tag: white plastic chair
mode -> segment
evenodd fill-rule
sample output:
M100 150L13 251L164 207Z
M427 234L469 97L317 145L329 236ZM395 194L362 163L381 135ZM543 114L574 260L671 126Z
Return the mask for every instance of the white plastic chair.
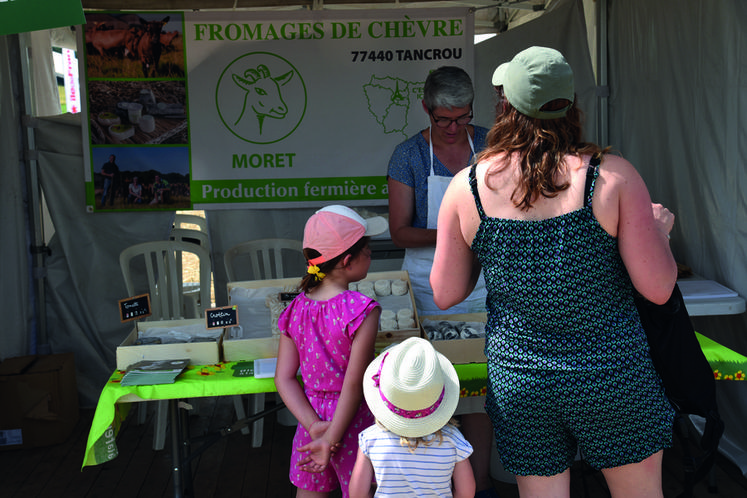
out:
M208 233L207 219L201 216L197 215L188 214L180 213L176 213L175 216L173 226L174 229L179 229L184 228L195 229L188 225L196 225L200 231L204 233Z
M229 282L252 279L257 280L276 279L299 275L305 265L302 248L302 242L289 239L259 239L238 244L228 249L224 255L224 265ZM265 394L249 394L247 405L250 412L255 414L264 409L265 401ZM262 446L263 420L261 419L253 423L252 430L252 447ZM294 425L295 419L285 407L277 413L278 420L286 425ZM234 404L238 419L244 419L245 413L241 396L234 396ZM241 271L248 266L252 272ZM286 272L286 268L294 272L292 275Z
M199 282L183 284L184 305L184 314L185 318L196 318L200 316L200 310L205 308L201 301L200 292L202 285L202 279ZM206 249L210 256L210 247L208 233L204 231L184 228L172 228L170 235L170 240L176 240L196 244ZM176 262L177 264L177 272L183 276L183 258L178 258ZM211 258L209 264L212 276L213 264ZM208 291L212 283L212 279L207 281ZM202 218L195 216L197 218Z
M271 239L261 239L240 243L227 250L224 255L224 265L229 282L254 279L254 280L275 279L302 275L298 272L305 267L301 241L278 238ZM297 264L298 271L292 274L286 273L286 261L292 270ZM251 274L240 270L245 267L248 259Z
M132 296L149 293L151 302L151 315L148 320L167 320L184 318L184 285L181 270L182 253L191 253L199 259L200 282L210 282L211 269L209 250L195 243L174 240L145 242L127 248L121 252L119 260L128 294ZM168 400L157 401L156 422L153 446L154 450L160 450L164 448L168 408ZM208 307L210 302L210 285L200 286L198 307L194 311L197 317L203 314L203 306ZM140 409L141 423L145 411Z
M196 244L209 250L209 240L207 232L201 230L197 230L184 228L172 228L170 235L170 240L177 240Z
M175 319L184 318L183 293L184 285L181 270L182 266L181 259L183 253L191 253L199 259L200 281L210 282L211 271L209 250L197 244L177 240L155 241L140 243L125 249L120 255L120 265L129 295L137 295L138 290L146 289L150 294L152 309L151 319ZM210 290L209 286L200 286L200 301L205 308L210 304ZM197 316L202 316L202 308L197 311ZM139 265L136 272L133 268L135 264Z

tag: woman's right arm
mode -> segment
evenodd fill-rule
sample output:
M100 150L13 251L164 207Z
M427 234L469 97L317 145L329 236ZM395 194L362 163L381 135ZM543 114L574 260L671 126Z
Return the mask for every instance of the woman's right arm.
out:
M388 177L389 203L389 227L391 239L396 246L405 248L410 247L421 247L436 246L436 229L416 228L412 226L415 210L415 193L414 188Z
M661 205L652 204L648 190L641 176L629 162L617 156L606 156L602 171L605 178L601 186L608 181L617 193L617 234L619 251L634 286L647 300L661 305L669 299L677 278L677 267L669 245L669 233L674 222L674 215Z

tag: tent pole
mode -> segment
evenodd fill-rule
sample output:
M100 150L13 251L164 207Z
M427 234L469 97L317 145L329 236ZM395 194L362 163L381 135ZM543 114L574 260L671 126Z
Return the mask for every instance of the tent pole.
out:
M597 57L598 61L597 74L598 111L597 130L597 135L599 143L604 147L609 145L609 97L610 93L608 81L608 0L600 0L597 4Z
M24 162L26 166L26 173L28 197L28 217L30 228L31 242L29 250L32 256L32 272L35 297L34 307L36 322L35 342L31 344L32 353L47 354L51 353L48 341L47 330L45 291L46 271L45 259L48 250L44 240L41 195L33 127L29 126L35 113L33 100L34 90L34 81L29 60L33 57L29 33L19 33L20 58L23 84L19 86L23 96L23 106L21 113L24 131L22 135L24 150Z

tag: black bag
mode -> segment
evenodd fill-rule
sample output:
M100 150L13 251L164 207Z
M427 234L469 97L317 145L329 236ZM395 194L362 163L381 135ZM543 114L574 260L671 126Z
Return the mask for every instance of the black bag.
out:
M649 344L652 361L663 382L665 393L678 414L675 432L682 442L685 455L685 490L680 497L691 497L693 486L704 477L712 468L724 428L717 406L713 372L698 342L679 287L675 285L671 296L665 304L659 305L650 302L637 293L634 297ZM688 414L693 414L705 418L705 428L699 443L702 454L690 455L687 445L689 427L683 417Z
M655 305L637 293L634 297L649 343L651 357L656 369L663 381L666 394L677 411L707 417L709 411L716 410L715 381L711 367L704 355L697 339L679 287L675 285L670 299L664 305Z

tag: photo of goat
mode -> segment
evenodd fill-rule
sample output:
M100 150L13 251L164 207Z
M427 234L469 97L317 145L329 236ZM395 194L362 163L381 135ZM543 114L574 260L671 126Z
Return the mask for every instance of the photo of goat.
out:
M183 78L185 74L184 67L184 48L182 32L183 26L181 14L119 14L97 13L85 15L87 22L84 33L86 48L86 69L88 78Z

